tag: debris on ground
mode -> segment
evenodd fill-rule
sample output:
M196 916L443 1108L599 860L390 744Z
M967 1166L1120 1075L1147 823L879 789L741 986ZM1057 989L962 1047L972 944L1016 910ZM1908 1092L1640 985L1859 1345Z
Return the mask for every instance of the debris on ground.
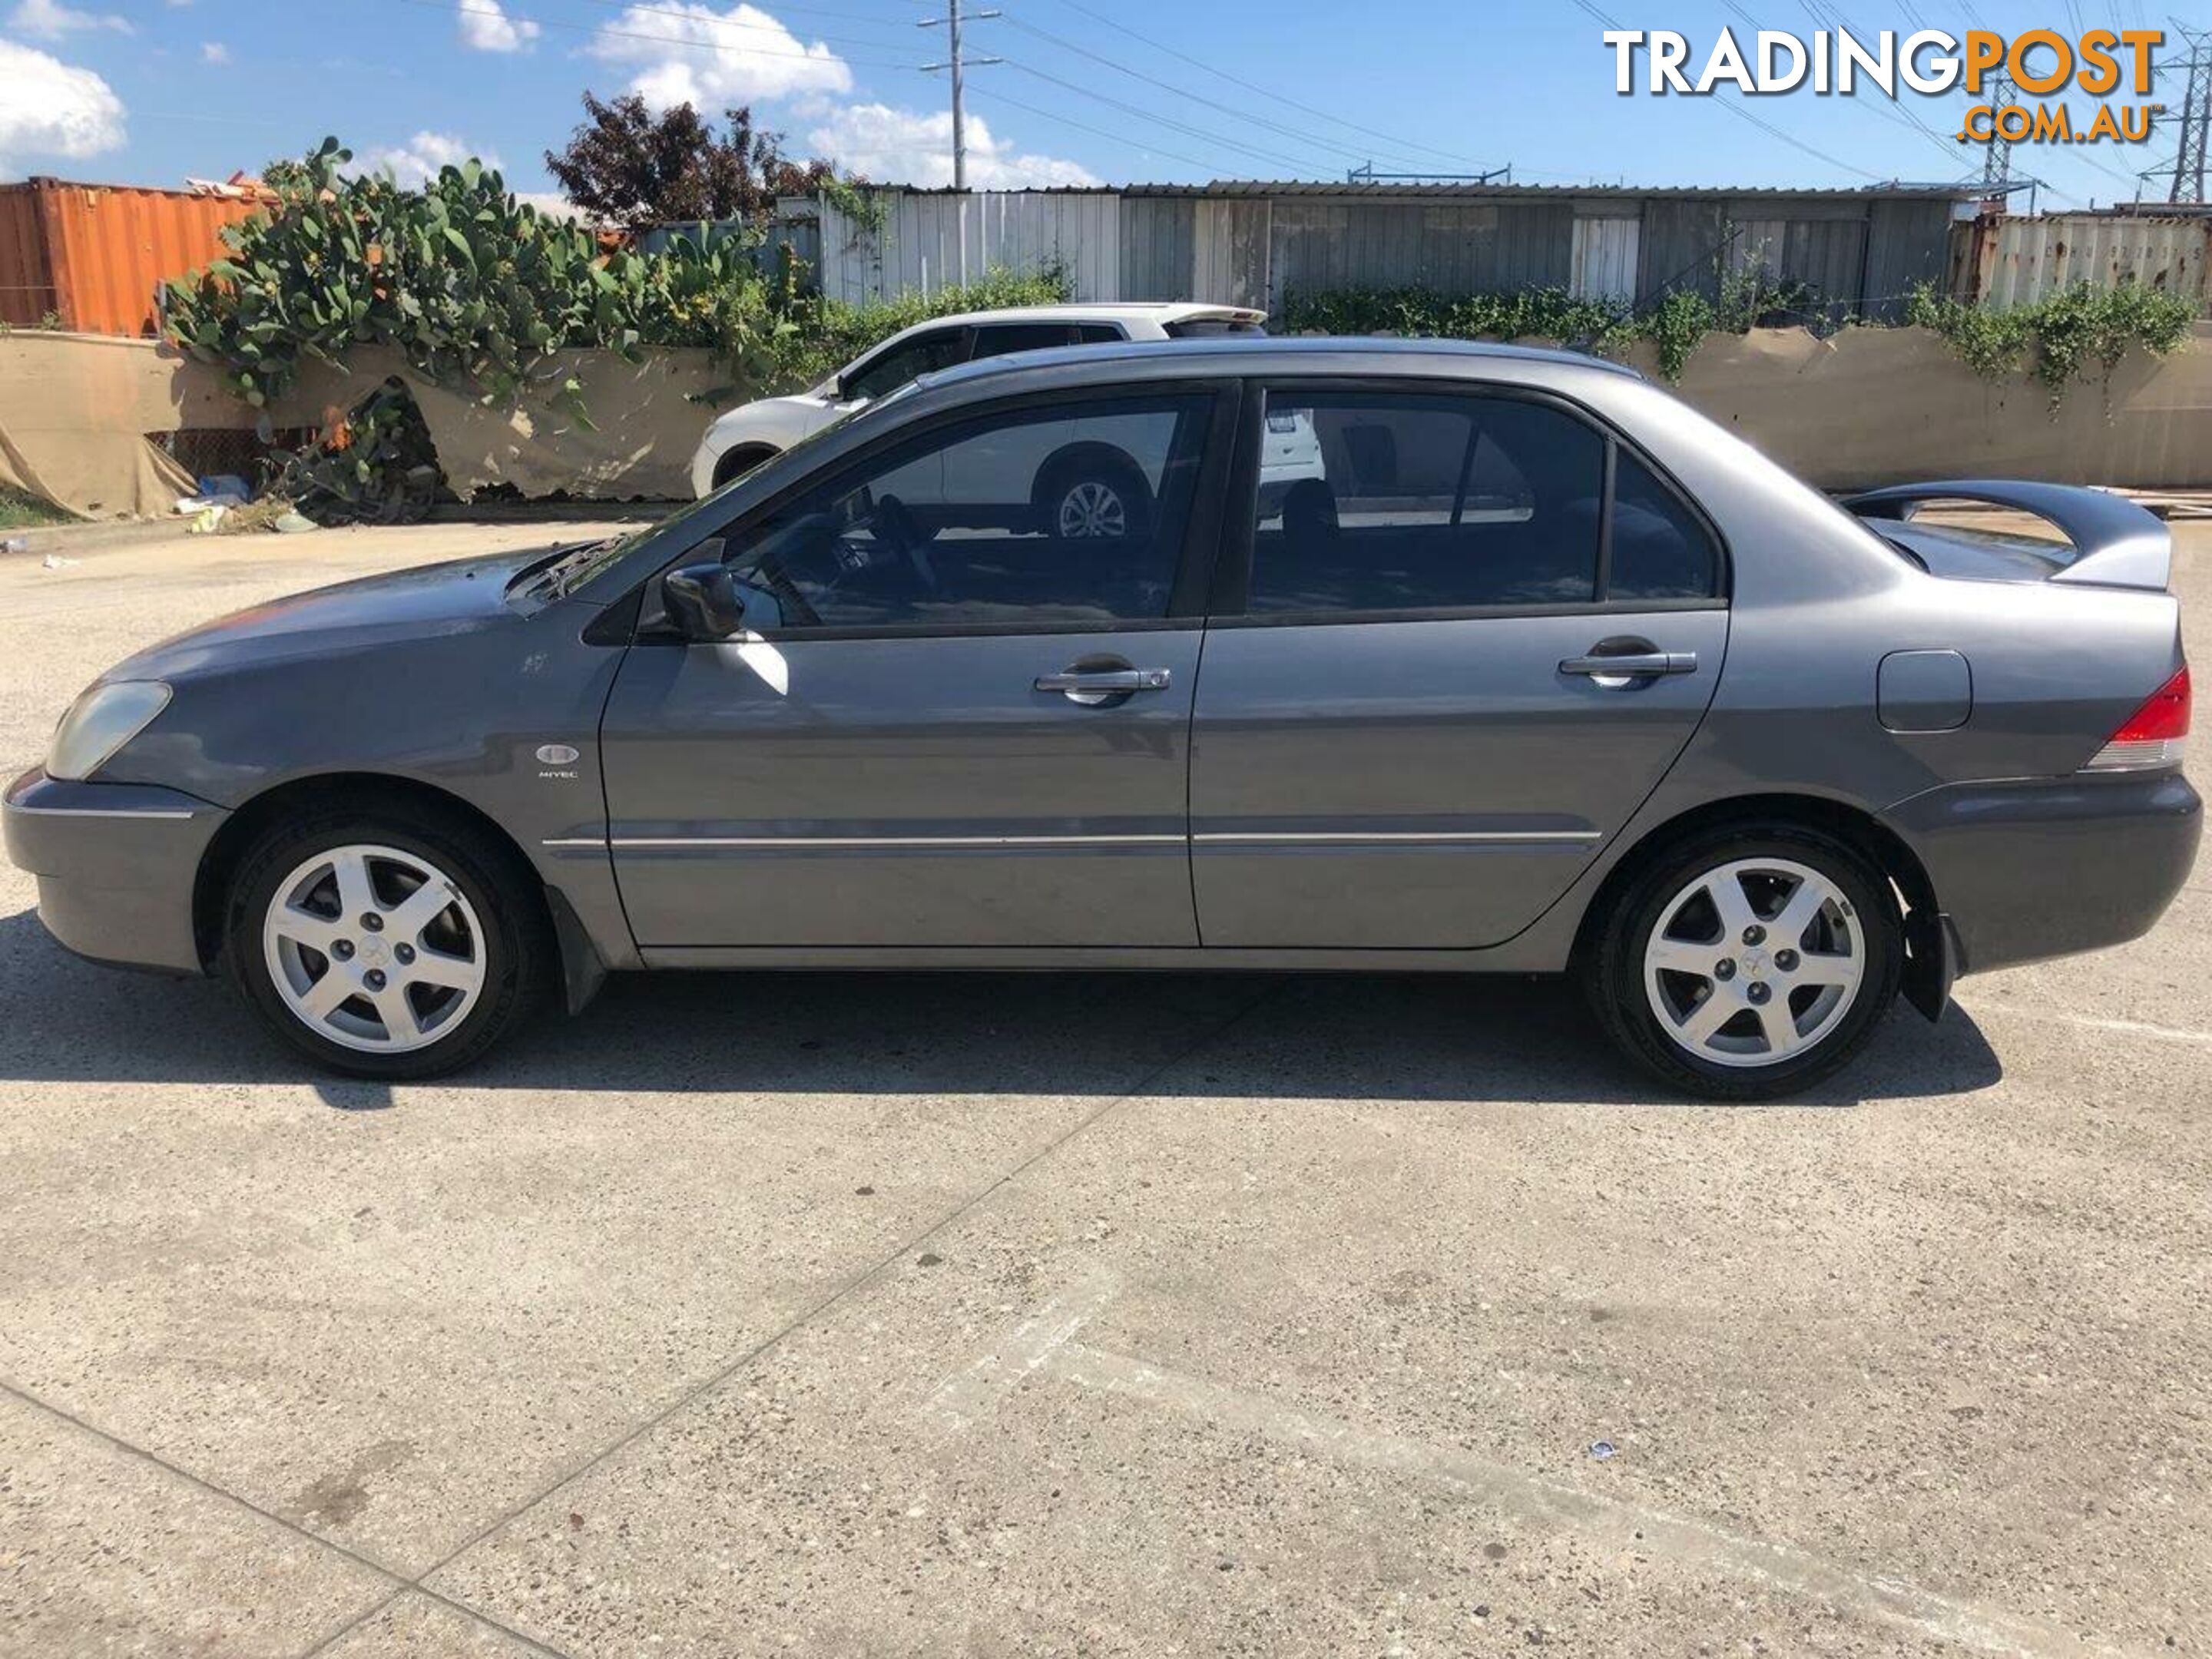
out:
M1617 1455L1617 1448L1610 1441L1600 1440L1591 1443L1589 1448L1589 1455L1595 1461L1607 1461Z
M42 568L47 570L58 570L76 566L82 562L76 559L65 557L58 554L49 553L42 559Z

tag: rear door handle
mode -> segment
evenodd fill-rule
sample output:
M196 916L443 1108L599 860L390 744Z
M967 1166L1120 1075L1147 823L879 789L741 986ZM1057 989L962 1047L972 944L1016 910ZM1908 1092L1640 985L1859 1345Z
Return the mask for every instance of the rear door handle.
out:
M1164 668L1122 668L1119 669L1073 670L1037 676L1033 688L1041 692L1060 691L1073 702L1092 706L1122 698L1134 692L1166 690L1171 683L1170 671Z
M1559 665L1559 673L1594 678L1629 679L1696 672L1698 660L1695 652L1651 652L1604 655L1585 655L1563 659Z

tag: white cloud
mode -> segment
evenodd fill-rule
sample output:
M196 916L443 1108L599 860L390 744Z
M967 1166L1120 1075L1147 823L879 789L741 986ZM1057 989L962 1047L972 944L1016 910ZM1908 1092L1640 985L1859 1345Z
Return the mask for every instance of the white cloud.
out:
M352 170L370 172L390 171L397 183L405 188L419 188L438 174L445 165L459 166L474 157L494 169L501 166L496 155L477 148L459 136L426 131L419 131L404 144L375 148L358 158Z
M805 93L846 93L854 85L849 68L824 43L808 46L770 14L744 3L723 11L704 3L629 7L599 31L586 49L591 55L610 64L635 67L629 87L658 111L688 103L709 118L729 105Z
M10 16L10 26L18 33L50 40L58 40L73 32L106 30L128 34L136 33L134 27L125 17L112 14L98 14L71 9L54 0L21 0Z
M542 28L537 21L524 18L509 18L497 0L463 0L463 7L457 14L459 38L464 45L473 49L495 52L513 52L524 50L539 36Z
M952 181L951 125L950 112L921 113L874 103L842 106L807 132L808 153L833 160L842 170L877 182L945 186ZM971 114L966 118L967 182L971 188L1012 188L1045 185L1093 185L1101 181L1077 162L1048 155L1017 152L994 136L985 120Z
M228 64L231 61L231 54L228 46L218 42L204 42L200 49L201 60L204 63L216 65Z
M514 193L519 204L534 207L540 214L556 220L580 221L585 216L581 210L558 191L519 191Z
M106 82L92 71L71 66L34 49L0 39L0 85L7 88L7 96L0 100L0 169L23 155L85 158L123 147L126 140L125 106Z

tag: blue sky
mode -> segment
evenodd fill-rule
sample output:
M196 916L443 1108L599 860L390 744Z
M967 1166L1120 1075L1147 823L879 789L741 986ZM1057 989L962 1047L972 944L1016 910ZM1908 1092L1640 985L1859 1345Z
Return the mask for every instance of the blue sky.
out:
M496 159L516 190L549 191L541 154L568 133L584 88L712 107L747 101L801 154L825 154L873 179L942 183L949 174L945 78L916 68L944 55L943 30L915 27L933 0L820 0L807 5L595 0L0 0L0 178L37 173L157 185L228 173L307 148L327 131L404 177L468 153ZM1571 0L997 0L1002 19L970 23L968 51L1007 60L969 73L971 184L1186 181L1217 177L1334 178L1369 160L1382 172L1466 172L1512 164L1518 182L1855 185L1877 179L1947 179L1979 172L1980 149L1953 143L1966 98L1884 97L1619 97L1598 18ZM1840 20L1856 30L2135 27L2164 21L2164 0L1685 0L1644 9L1626 0L1593 0L1625 27L1680 30L1699 58L1724 24L1810 32ZM2052 185L2045 203L2068 206L2133 194L2126 176L2172 149L2163 131L2144 147L2021 148L2016 165ZM2178 105L2178 85L2153 95Z

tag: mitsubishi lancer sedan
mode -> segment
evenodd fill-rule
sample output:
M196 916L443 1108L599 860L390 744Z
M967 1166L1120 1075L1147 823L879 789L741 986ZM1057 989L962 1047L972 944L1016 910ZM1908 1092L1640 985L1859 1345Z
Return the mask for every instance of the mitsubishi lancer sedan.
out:
M1873 1040L1897 999L1936 1018L1957 975L2132 939L2157 922L2191 867L2202 809L2180 767L2191 700L2164 526L2118 497L2054 485L1958 480L1893 488L1836 506L1638 375L1572 354L1431 342L1215 338L1049 349L947 370L871 404L645 532L604 544L404 572L264 605L145 650L89 687L6 801L6 840L59 941L94 959L231 979L279 1040L325 1066L383 1079L432 1076L481 1057L547 999L580 1010L609 970L711 968L1371 969L1571 974L1621 1054L1668 1087L1716 1097L1779 1097L1831 1075ZM1074 526L1036 487L1072 443L1130 482L1116 522ZM1933 526L1921 510L1959 500L2032 513L2051 532L2031 541ZM1314 445L1310 474L1261 489L1273 437Z

